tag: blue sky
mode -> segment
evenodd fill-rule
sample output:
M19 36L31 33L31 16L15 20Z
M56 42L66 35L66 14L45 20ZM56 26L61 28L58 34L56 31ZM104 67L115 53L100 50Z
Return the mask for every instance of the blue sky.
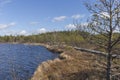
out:
M0 35L10 35L10 34L14 35L18 34L25 35L33 34L46 32L47 31L61 30L72 29L76 27L73 25L73 21L76 20L80 20L83 24L89 15L90 15L87 10L83 4L83 1L85 0L0 0Z

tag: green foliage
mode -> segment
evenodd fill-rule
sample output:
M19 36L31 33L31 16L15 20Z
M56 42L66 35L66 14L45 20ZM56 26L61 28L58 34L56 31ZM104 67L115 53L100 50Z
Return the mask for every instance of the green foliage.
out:
M0 42L12 42L27 43L42 43L57 44L66 44L73 45L77 45L83 42L85 42L84 38L80 35L78 31L58 31L56 32L51 32L40 34L35 35L23 36L17 35L19 36L11 36L13 35L9 36L1 36L0 38Z

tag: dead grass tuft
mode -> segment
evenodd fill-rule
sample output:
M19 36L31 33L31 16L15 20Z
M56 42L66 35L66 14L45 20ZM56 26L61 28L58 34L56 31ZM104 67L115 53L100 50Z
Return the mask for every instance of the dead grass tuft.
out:
M44 62L38 67L31 80L104 80L105 78L105 70L101 68L99 68L98 64L100 64L96 61L97 57L97 56L90 54L85 53L77 51L70 47L68 48L64 48L65 50L61 55L60 53L60 58L58 58L52 61L53 60L50 60L46 62Z

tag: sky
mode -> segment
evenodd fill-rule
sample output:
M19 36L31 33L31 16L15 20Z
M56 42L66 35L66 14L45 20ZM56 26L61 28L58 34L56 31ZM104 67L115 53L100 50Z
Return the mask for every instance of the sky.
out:
M53 31L61 31L70 29L74 29L75 27L73 24L73 22L77 20L81 22L81 23L85 23L85 22L87 18L90 14L86 8L83 3L84 0L0 0L0 34L1 36L8 35L28 35L41 33Z

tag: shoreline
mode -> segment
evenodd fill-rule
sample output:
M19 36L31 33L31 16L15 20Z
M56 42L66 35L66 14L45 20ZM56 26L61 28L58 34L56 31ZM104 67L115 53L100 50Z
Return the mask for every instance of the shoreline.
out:
M95 62L94 62L96 58L96 56L92 54L89 54L75 50L72 46L62 45L63 46L55 45L51 45L40 43L19 43L14 42L12 43L7 43L10 44L16 44L33 45L42 46L46 48L50 51L54 53L58 53L59 55L59 57L52 60L49 60L45 61L38 65L38 66L34 72L34 73L29 80L84 80L89 79L93 80L96 79L101 80L105 79L105 74L104 70L96 68L95 69L95 64L99 64ZM89 75L85 77L84 75ZM101 76L102 74L102 78Z
M50 46L50 45L46 45L46 44L37 44L38 45L46 47L50 51L54 53L57 53L60 54L59 57L52 60L49 60L43 62L40 64L39 65L35 71L32 77L31 77L31 80L49 80L49 79L45 78L45 75L43 74L44 73L45 69L51 69L51 66L50 65L56 64L56 63L64 63L62 62L63 60L72 60L72 57L66 54L66 51L65 50L63 50L64 48L63 49L60 49L60 48L56 47L56 45ZM39 77L36 77L36 75L38 75L39 74ZM34 45L34 44L31 44L31 45ZM36 45L36 44L35 45ZM65 47L66 47L66 46Z
M39 65L36 69L34 72L33 76L31 76L31 78L35 75L38 70L36 70L40 67L39 66L44 66L42 65L46 66L44 65L48 63L50 64L56 62L56 61L60 61L61 59L65 59L67 57L63 55L65 54L64 53L63 49L59 49L56 45L51 46L51 45L40 43L24 43L12 42L13 43L7 42L9 43L0 43L1 44L18 44L29 45L38 46L42 46L46 48L48 50L53 53L59 54L60 55L56 58L52 60L48 60L41 63L42 64L37 64ZM33 80L34 80L34 79L33 78ZM36 78L36 80L37 80L37 79ZM41 79L40 78L40 80L41 80Z
M62 53L60 53L59 57L52 60L45 61L40 64L39 65L35 71L33 75L30 80L86 80L88 79L93 80L97 79L100 80L104 80L105 78L105 71L99 67L97 66L96 68L96 65L101 65L96 62L96 58L97 56L93 54L88 54L84 52L81 52L76 50L71 46L60 46L52 45L52 46L44 44L44 47L47 47L48 50L52 48L52 49L59 50L59 49L62 50ZM88 76L85 76L86 75Z
M0 43L1 44L18 44L29 45L38 46L42 46L46 48L48 50L53 53L57 53L60 54L64 51L61 49L59 49L57 45L52 45L41 43L25 43L13 42L6 42L8 43L4 42L6 43Z
M60 54L64 52L63 49L58 48L58 45L52 45L41 43L21 43L25 45L30 45L43 46L44 47L48 50L53 53L57 53Z

